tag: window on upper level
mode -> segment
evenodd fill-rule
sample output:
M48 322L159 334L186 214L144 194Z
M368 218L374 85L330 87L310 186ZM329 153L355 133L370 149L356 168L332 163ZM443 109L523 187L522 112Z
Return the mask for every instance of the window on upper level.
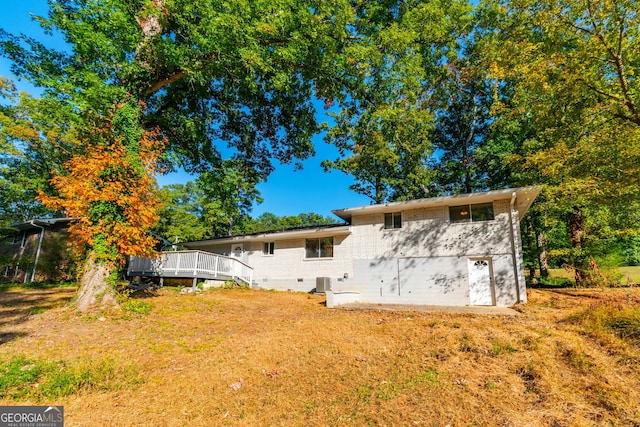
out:
M384 223L384 228L387 229L398 229L402 227L402 217L401 212L398 212L394 213L387 213L385 214Z
M450 222L454 223L469 222L475 222L493 220L494 218L493 203L483 203L481 204L475 204L455 206L449 206Z
M263 251L263 255L273 255L274 253L275 242L265 242L264 245Z
M333 237L326 237L328 238L311 239L307 239L305 247L306 251L306 258L328 258L333 257Z

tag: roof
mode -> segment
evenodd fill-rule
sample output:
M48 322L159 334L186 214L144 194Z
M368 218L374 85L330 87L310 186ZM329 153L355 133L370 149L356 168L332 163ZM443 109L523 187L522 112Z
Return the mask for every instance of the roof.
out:
M11 228L19 230L26 230L34 228L45 227L60 223L69 223L79 218L72 218L67 217L63 218L37 218L27 221L20 223L12 224Z
M467 204L487 203L499 200L510 200L515 196L514 203L521 220L541 190L537 187L521 187L523 188L508 189L457 195L413 200L409 201L365 206L334 210L333 213L350 224L352 216L379 213L395 212L404 210L446 206L455 206ZM340 235L347 235L351 233L351 227L347 224L328 225L263 232L182 243L187 248L196 249L216 244L251 242L264 242L297 238L319 238Z
M338 235L346 235L351 233L350 226L343 224L332 224L319 226L261 232L245 235L240 235L190 242L181 243L187 248L196 249L204 246L208 246L214 243L217 244L249 242L262 242L291 239L296 238L315 238L330 237Z
M351 223L352 217L356 215L376 214L402 211L407 210L438 207L445 206L456 206L468 204L487 203L499 200L510 200L515 194L515 207L517 208L519 219L523 217L539 193L541 188L531 186L525 187L455 195L438 197L418 199L408 201L379 204L356 207L334 210L332 212L339 217L349 223Z

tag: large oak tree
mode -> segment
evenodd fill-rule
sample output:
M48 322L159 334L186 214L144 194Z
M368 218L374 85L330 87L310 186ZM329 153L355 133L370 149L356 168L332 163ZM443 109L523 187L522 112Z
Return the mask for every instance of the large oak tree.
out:
M49 16L37 18L46 30L62 35L67 44L65 49L55 50L30 37L0 32L0 53L11 60L16 75L43 89L42 98L68 116L64 123L55 123L60 132L73 134L68 141L83 141L84 148L73 142L62 144L77 156L94 152L89 146L106 146L112 139L128 141L128 150L135 149L133 134L140 139L144 132L158 128L168 144L163 156L168 164L178 164L193 173L209 172L211 176L223 176L232 160L233 171L254 184L273 171L273 161L290 162L305 158L314 152L311 138L320 128L315 117L314 99L334 99L342 94L341 73L348 62L343 59L344 46L354 38L350 26L355 12L347 1L320 1L278 0L262 2L240 0L224 1L174 0L59 0L49 2ZM108 137L96 131L96 123L109 123L120 105L134 106L144 104L137 119L123 126L112 127L114 135ZM59 207L68 210L74 200L58 190ZM81 293L95 277L90 267L81 281ZM98 248L94 240L87 240L89 260L101 259L94 256ZM103 211L108 215L118 210L113 201L102 200ZM103 220L97 215L90 218L90 228ZM58 177L71 173L68 169L58 171ZM134 177L126 184L134 187L138 178ZM110 274L99 274L100 280ZM118 261L126 254L118 253Z

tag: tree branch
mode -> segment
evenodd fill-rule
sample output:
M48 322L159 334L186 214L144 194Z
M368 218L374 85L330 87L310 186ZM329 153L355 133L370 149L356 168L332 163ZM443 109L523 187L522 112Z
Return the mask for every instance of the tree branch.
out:
M587 9L591 23L597 38L599 39L605 49L613 60L613 63L616 70L617 77L624 100L623 104L629 111L631 116L626 119L640 126L640 114L636 105L631 97L629 85L625 73L625 67L622 56L621 46L624 33L623 22L620 22L619 32L619 50L617 52L609 45L593 16L592 4L589 0Z
M620 96L606 92L596 87L583 78L578 78L577 81L581 81L586 87L599 94L608 98L612 99L616 101L622 101L622 99Z
M153 95L164 87L169 85L186 77L187 73L183 70L179 70L172 73L163 79L155 81L151 86L144 91L144 95L149 96Z

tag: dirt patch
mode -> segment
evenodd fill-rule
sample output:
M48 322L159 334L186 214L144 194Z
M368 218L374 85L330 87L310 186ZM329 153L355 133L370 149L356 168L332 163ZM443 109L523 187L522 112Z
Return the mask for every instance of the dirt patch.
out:
M331 425L503 425L507 426L632 425L640 424L640 349L614 336L595 336L571 318L603 298L624 305L640 295L637 290L614 290L602 292L557 292L537 289L529 292L529 304L520 307L518 316L490 316L473 313L327 310L323 297L304 294L241 290L215 290L193 295L180 295L178 290L164 288L142 302L152 307L148 315L122 311L100 312L82 316L64 305L74 291L67 289L40 291L13 290L0 294L2 333L14 337L0 344L0 360L11 360L21 355L28 359L61 361L69 365L95 360L137 365L136 379L117 389L97 383L52 401L0 399L0 405L51 404L65 405L65 426L92 426ZM30 307L48 307L32 315Z

